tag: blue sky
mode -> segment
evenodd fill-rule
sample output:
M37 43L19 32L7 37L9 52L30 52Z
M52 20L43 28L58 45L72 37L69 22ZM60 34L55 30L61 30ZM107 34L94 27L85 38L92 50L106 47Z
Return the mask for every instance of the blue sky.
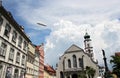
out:
M13 1L7 0L3 0L3 5L6 9L10 11L15 19L19 24L24 26L25 30L25 31L30 37L33 43L38 45L42 43L45 43L45 63L52 65L56 66L54 65L58 62L58 58L63 54L65 50L71 46L73 44L75 44L82 48L84 48L84 39L83 37L86 31L85 32L86 28L88 32L91 36L92 41L92 45L94 48L94 54L96 59L98 59L99 65L103 65L102 54L101 49L103 49L106 51L106 55L108 59L108 63L110 59L110 56L114 54L116 52L120 52L120 35L119 37L120 31L120 1L118 0L11 0ZM39 25L35 24L39 22L47 24L47 27L43 27Z

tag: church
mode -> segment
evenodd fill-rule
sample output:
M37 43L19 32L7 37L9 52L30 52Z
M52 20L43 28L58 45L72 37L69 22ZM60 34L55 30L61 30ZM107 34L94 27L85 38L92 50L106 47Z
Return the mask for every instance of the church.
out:
M99 71L98 62L94 60L95 58L94 59L93 47L91 46L91 42L90 35L88 35L87 31L84 37L84 41L85 49L83 49L74 44L69 47L64 53L60 58L59 56L59 61L57 65L56 73L56 77L59 78L97 78L99 75Z

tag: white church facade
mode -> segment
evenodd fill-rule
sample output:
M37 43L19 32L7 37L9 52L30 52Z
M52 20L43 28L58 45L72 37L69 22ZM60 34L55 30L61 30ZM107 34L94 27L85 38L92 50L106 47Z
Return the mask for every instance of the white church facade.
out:
M84 37L85 41L84 39L85 46L85 50L81 48L74 44L67 49L64 53L59 59L59 61L57 65L56 74L57 78L97 78L99 75L99 68L97 62L95 61L94 60L93 47L91 45L91 41L90 36L86 33ZM92 75L88 75L93 71L90 71L86 68L92 68L94 70ZM82 75L85 74L85 76Z

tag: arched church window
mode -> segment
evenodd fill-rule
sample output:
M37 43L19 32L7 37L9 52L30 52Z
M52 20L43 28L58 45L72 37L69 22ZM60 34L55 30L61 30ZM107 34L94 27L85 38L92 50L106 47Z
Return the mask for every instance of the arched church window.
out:
M73 55L73 67L77 67L77 62L76 57L77 56Z
M82 58L79 58L79 67L83 68L81 67L83 67L83 62Z
M68 67L71 68L71 61L72 60L68 59Z

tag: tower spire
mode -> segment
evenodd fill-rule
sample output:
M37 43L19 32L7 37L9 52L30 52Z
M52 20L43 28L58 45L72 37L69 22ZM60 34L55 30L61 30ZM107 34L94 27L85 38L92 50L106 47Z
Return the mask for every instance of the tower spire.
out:
M90 36L87 32L87 30L84 36L84 39L85 51L91 58L94 58L93 53L93 47L91 45L91 41Z

